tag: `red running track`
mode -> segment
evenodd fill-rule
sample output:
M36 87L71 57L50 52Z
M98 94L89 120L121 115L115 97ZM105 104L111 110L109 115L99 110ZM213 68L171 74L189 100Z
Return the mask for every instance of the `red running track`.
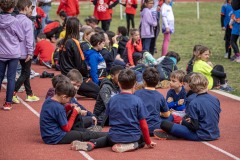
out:
M27 160L31 159L38 160L45 160L52 159L50 160L85 159L80 152L69 150L69 145L47 145L42 142L39 130L39 117L29 110L26 106L22 104L14 104L12 111L6 111L0 110L1 123L0 124L0 160ZM116 153L112 152L110 147L96 150L86 153L91 157L87 159L106 160L118 160L129 159L133 160L152 159L163 159L167 160L176 159L192 159L196 160L209 159L227 160L234 159L229 156L200 142L194 142L181 140L175 141L160 141L153 138L151 139L158 144L155 149L140 149L134 152L122 153ZM240 126L239 128L240 121L239 117L240 113L240 102L224 96L213 93L215 95L220 99L222 111L220 123L221 137L220 139L209 143L235 156L235 158L240 157ZM34 93L42 99L39 102L25 103L30 106L39 113L47 91L51 84L51 79L42 79L37 77L31 80L31 85ZM92 111L95 100L79 97L78 101L91 111ZM45 70L59 74L52 70L46 69L42 66L37 66L33 65L33 69L40 73ZM3 103L5 96L5 92L4 88L0 94L0 104ZM25 93L21 93L17 95L24 100L25 96ZM159 90L162 94L166 95L166 90Z

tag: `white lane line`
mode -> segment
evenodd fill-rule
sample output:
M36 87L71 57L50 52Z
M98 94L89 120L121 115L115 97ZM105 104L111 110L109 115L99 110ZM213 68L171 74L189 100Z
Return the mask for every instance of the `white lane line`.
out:
M207 142L201 142L204 144L224 154L236 160L240 160L240 158L239 158L228 152L220 148L218 148L218 147L211 144ZM35 110L29 105L25 102L19 97L18 98L22 103L24 106L25 106L31 111L38 117L39 117L39 113ZM78 151L88 160L94 160L93 158L84 151ZM6 90L6 86L2 84L2 85ZM226 95L221 94L224 96Z
M40 117L40 114L33 108L19 97L18 96L19 101L33 113L38 117ZM84 151L79 151L81 155L82 153L83 158L84 157L88 160L94 160L92 157L85 152ZM6 85L2 84L3 88L7 89L6 88Z
M232 154L226 151L211 144L207 142L201 142L208 146L226 155L234 159L235 160L240 160L240 158L235 156L235 155Z
M217 90L211 90L211 92L215 92L216 93L224 96L235 100L240 101L240 97L235 95L233 95L229 93L223 91Z

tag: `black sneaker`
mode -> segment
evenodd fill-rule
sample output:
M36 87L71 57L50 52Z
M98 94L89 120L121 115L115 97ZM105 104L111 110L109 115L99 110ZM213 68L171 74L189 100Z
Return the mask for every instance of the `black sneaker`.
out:
M102 131L102 127L100 126L96 126L98 125L94 126L96 125L92 126L86 129L90 130L88 131L97 132L101 132Z
M159 139L160 140L173 140L180 139L176 137L171 135L171 134L166 133L166 132L161 129L155 129L153 133L155 138Z
M232 92L233 90L233 88L228 85L226 87L220 86L220 90L228 92Z

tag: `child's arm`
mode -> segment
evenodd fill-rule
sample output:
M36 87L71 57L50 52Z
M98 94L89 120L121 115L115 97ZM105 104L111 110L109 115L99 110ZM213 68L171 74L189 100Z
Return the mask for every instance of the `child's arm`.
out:
M136 51L141 52L142 50L142 44L141 39L139 40L136 42L135 41L136 46L135 44L134 47L136 50Z
M66 132L69 132L70 131L72 127L74 122L77 115L78 114L80 113L81 109L78 107L74 107L73 111L69 119L67 124L63 126L61 126L62 130Z
M39 54L40 49L39 46L40 48L39 41L36 45L34 52L34 54L33 59L37 58Z
M110 9L116 6L119 2L119 0L115 0L112 4L107 7Z
M66 0L61 0L60 2L60 6L59 4L56 14L59 15L59 13L64 7L66 2L64 1Z
M89 66L91 67L90 71L90 75L92 79L92 81L98 85L99 85L98 72L98 62L97 58L98 60L97 56L93 55L89 57Z
M142 119L138 122L140 122L140 126L144 139L145 142L148 147L154 147L154 145L152 146L153 143L152 143L150 138L148 126L145 118L143 119Z
M32 57L33 53L33 46L34 42L33 37L34 37L33 33L32 22L31 20L28 20L27 23L26 22L24 27L26 28L24 28L26 32L26 50L28 55L27 56L27 60L26 58L25 62L29 61Z

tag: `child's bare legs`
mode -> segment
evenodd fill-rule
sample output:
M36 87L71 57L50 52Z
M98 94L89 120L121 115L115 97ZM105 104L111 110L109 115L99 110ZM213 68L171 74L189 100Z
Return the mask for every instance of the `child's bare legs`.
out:
M162 56L165 56L167 54L168 50L168 48L170 40L170 33L164 33L164 38L162 46Z

